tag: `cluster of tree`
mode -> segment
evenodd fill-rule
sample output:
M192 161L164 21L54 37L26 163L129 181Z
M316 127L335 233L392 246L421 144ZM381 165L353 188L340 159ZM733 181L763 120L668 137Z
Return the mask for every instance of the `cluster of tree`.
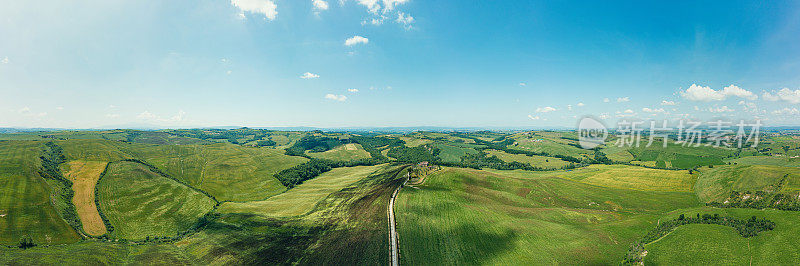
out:
M374 158L365 159L348 161L338 161L323 159L312 159L307 162L279 172L274 175L284 186L290 189L302 183L307 180L313 179L321 174L329 171L334 168L360 166L371 166L385 162Z
M747 220L743 220L731 217L721 216L718 214L703 214L702 217L699 213L694 217L687 217L682 214L676 219L669 221L660 222L657 227L648 232L644 237L631 245L623 261L624 264L641 264L643 261L644 246L668 234L678 227L690 224L713 224L733 227L743 237L747 238L752 237L763 231L773 230L775 227L775 223L766 219L760 219L754 216Z
M108 218L105 214L100 207L99 186L100 185L96 185L94 193L95 195L95 205L97 209L98 213L106 228L107 232L106 234L99 238L107 238L109 234L110 234L114 231L114 227ZM97 184L99 184L107 173L111 163L108 163L100 175L98 179Z
M330 150L338 146L345 144L346 142L349 143L349 140L341 140L337 138L322 136L307 135L303 137L299 140L293 145L286 150L286 155L308 157L305 153L306 151L313 152L322 152Z
M771 208L788 211L800 211L800 196L796 194L790 195L779 193L772 193L763 191L749 192L741 192L733 191L730 196L723 202L711 202L706 205L721 208L745 208L762 209Z
M428 144L415 147L399 146L391 148L387 153L387 155L395 159L399 162L409 163L430 162L438 162L439 158L437 157L441 150Z
M31 248L37 246L33 241L31 237L27 236L21 238L17 247L21 249L26 249Z
M72 201L74 194L72 187L72 181L62 175L59 164L66 162L66 158L61 147L52 142L46 142L40 157L41 163L41 167L38 172L44 178L53 181L49 183L53 186L55 193L51 195L55 198L53 200L57 202L56 206L59 211L60 216L71 226L78 231L82 231L82 224Z
M461 162L456 163L452 162L438 162L439 164L447 166L478 169L487 168L502 170L516 170L518 169L530 171L541 171L554 170L550 169L530 165L532 164L517 162L506 162L495 156L489 156L482 151L475 154L469 154L461 158ZM573 169L577 167L577 165L573 163L559 168L560 169Z
M399 139L387 138L383 137L365 136L353 136L352 140L361 145L371 156L373 158L381 160L389 160L381 153L381 149L390 149L396 147L402 146L405 142Z
M277 143L275 141L271 140L257 140L256 142L256 146L260 147L275 146Z

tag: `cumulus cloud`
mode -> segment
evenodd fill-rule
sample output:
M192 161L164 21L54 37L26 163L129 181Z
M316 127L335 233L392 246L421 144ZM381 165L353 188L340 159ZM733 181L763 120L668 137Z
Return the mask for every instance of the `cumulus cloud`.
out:
M645 107L646 108L642 108L642 111L646 113L663 113L666 111L662 108L653 109L649 108Z
M359 90L354 88L350 88L352 89L347 89L348 92L355 93L359 92Z
M0 63L4 64L8 64L9 62L9 60L7 56L5 58L4 56L2 60L0 60Z
M710 107L706 110L712 113L720 113L729 112L733 112L736 110L731 108L730 108L727 106L724 106L720 107Z
M534 116L529 114L528 117L529 118L532 120L539 120L542 119L538 116Z
M277 10L277 5L271 0L231 0L231 4L237 7L243 12L248 12L261 14L265 16L265 18L271 21L275 19L278 13Z
M324 98L327 99L336 101L343 102L347 100L347 96L343 95L327 94L326 94Z
M536 109L536 112L539 113L546 113L555 111L558 109L548 106L546 107L540 107Z
M673 101L670 101L662 100L661 105L664 106L673 106L677 105L677 103Z
M314 79L319 78L319 75L313 73L307 72L306 72L300 77L303 79Z
M762 96L765 100L772 101L784 101L792 104L796 104L800 103L800 89L796 90L791 90L787 88L784 88L776 92L774 91L771 93L765 91Z
M605 98L604 97L603 102L606 103L610 102L610 99L609 98Z
M567 105L567 109L571 111L572 109L572 105Z
M581 102L580 102L576 105L579 107L585 106L585 104Z
M366 8L371 17L370 18L366 18L362 21L362 25L372 24L373 25L382 25L386 20L396 16L395 21L403 26L407 29L410 29L415 19L411 15L395 10L398 5L408 2L408 0L357 0L358 3ZM344 2L344 0L340 0L340 4Z
M684 98L693 101L702 101L706 102L715 101L721 101L726 99L729 97L738 97L753 100L757 99L759 97L751 92L734 85L727 86L721 90L714 90L707 86L701 86L693 84L687 89L678 93Z
M327 2L323 0L312 0L313 8L314 11L320 11L327 10L329 7Z
M628 102L630 101L629 97L620 97L619 99L618 97L616 101L619 102Z
M800 110L799 110L796 108L782 108L784 109L774 110L772 113L776 115L792 115L797 116L795 115L800 115Z
M367 38L357 35L347 39L346 40L344 44L347 46L352 46L358 44L365 44L369 43L369 42L368 38Z

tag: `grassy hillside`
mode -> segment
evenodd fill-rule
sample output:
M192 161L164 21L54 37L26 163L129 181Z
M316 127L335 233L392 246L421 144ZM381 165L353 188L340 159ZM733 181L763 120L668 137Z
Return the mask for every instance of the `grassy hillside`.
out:
M412 264L612 264L622 257L630 243L640 234L647 231L656 221L654 214L699 204L693 194L686 192L661 192L606 188L557 177L561 172L483 171L447 168L426 178L426 182L417 189L404 189L398 197L397 210L402 264Z
M320 200L337 191L355 182L368 176L386 165L378 165L376 166L360 166L334 169L304 183L282 194L277 195L263 201L255 201L240 203L228 202L221 205L219 209L219 213L250 213L274 217L302 215L312 210Z
M496 150L487 150L486 153L490 156L496 156L500 159L507 162L514 162L527 163L535 167L540 167L546 169L557 169L566 166L570 165L570 163L557 158L552 157L540 156L534 155L530 156L519 154L510 154L502 151Z
M748 156L744 157L725 160L733 164L746 165L772 165L777 166L796 167L800 167L800 158L791 158L788 156Z
M139 163L123 161L111 163L107 172L99 182L97 192L101 210L110 221L114 231L114 235L125 239L140 240L150 237L170 237L191 228L199 218L213 209L216 203L205 195L170 179L153 172L146 166Z
M325 159L332 160L340 160L347 161L354 160L371 158L370 154L364 150L364 148L359 144L355 144L351 143L349 144L345 144L324 152L307 152L306 154L313 158Z
M769 210L737 209L720 209L705 207L673 211L662 216L661 219L673 219L681 213L692 216L696 213L718 213L722 215L743 218L754 216L763 217L777 223L774 230L761 233L757 236L750 238L744 238L738 235L732 228L714 225L692 225L680 227L660 240L646 246L648 254L645 258L645 264L660 264L664 265L687 264L693 265L702 264L723 264L730 265L734 264L773 265L787 265L796 264L800 259L800 238L796 237L800 232L800 212Z
M800 190L800 171L793 167L786 167L766 165L725 165L712 168L705 167L701 169L695 188L698 197L704 202L721 201L730 195L731 191L750 192L769 190L775 186L786 176L786 180L779 190L771 191L780 193L793 192Z
M42 153L43 142L20 141L0 142L0 245L16 245L22 237L30 237L37 245L70 243L78 241L80 238L73 228L62 219L52 204L58 199L50 194L55 190L38 173L41 163L39 157Z

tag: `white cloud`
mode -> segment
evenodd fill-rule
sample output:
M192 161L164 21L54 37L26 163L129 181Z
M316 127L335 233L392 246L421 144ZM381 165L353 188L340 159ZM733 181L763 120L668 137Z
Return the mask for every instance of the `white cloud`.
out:
M60 106L55 108L58 110L62 110L65 108Z
M585 106L585 104L581 102L580 102L576 105L579 107Z
M327 10L329 7L327 2L323 0L312 0L313 8L316 12L317 11Z
M519 86L524 86L522 87L527 86L527 83L523 82L522 82L521 83L520 81Z
M307 72L306 72L300 77L303 79L314 79L319 78L319 75L313 73Z
M623 112L629 114L635 113L633 110L629 109L628 109Z
M606 119L610 118L609 114L607 113L604 113L600 114L599 118L602 119Z
M115 108L118 107L112 104L107 107L109 108Z
M355 93L359 92L359 90L354 88L350 89L347 89L348 92Z
M572 109L572 105L567 105L567 109L571 111Z
M368 38L367 38L357 35L347 39L344 44L347 46L352 46L358 44L365 44L369 43L369 42Z
M730 112L734 112L735 110L736 109L732 109L727 106L723 106L721 107L709 107L707 110L712 113L717 113Z
M670 101L662 100L661 105L664 106L673 106L677 105L677 103L673 101Z
M796 104L800 103L800 89L796 90L791 90L787 88L784 88L776 92L774 90L772 93L764 92L762 96L765 100L772 101L785 101L792 104Z
M401 23L407 30L412 28L412 25L415 19L411 16L402 12L399 12L398 15L398 19L397 17L396 22Z
M542 119L538 116L534 116L529 114L528 117L529 118L532 120L539 120Z
M772 112L773 114L778 115L800 115L800 110L799 110L796 108L784 108L782 109L776 110Z
M620 97L619 99L618 97L616 101L619 102L628 102L630 101L629 97Z
M233 72L230 70L229 70L225 72L227 73L225 74L229 75Z
M666 111L662 108L653 109L649 108L645 107L646 108L642 108L642 111L646 113L663 113Z
M551 107L547 106L549 107L540 107L536 109L536 112L539 113L545 113L552 112L558 110L555 108Z
M182 110L180 110L176 115L168 118L161 117L152 113L148 112L150 111L145 111L138 115L137 116L138 119L145 120L149 120L161 122L178 122L185 121L185 118L186 112Z
M326 99L330 99L331 100L343 102L347 100L347 97L343 95L327 94L326 94L324 98Z
M0 63L4 64L8 64L9 62L9 60L7 56L5 57L1 60L0 59Z
M707 86L703 87L695 84L692 84L689 88L684 91L680 91L679 94L684 98L693 101L702 101L706 102L715 101L721 101L733 96L753 100L757 99L759 97L751 92L734 85L727 86L721 90L714 90Z
M606 103L610 102L610 99L609 98L605 98L604 97L603 102Z
M231 3L242 11L247 12L263 14L270 21L275 19L277 15L277 5L271 0L231 0Z
M30 113L31 109L28 107L24 107L20 109L19 108L18 113L24 114L29 113Z
M119 114L106 114L105 117L108 118L118 118L119 116Z

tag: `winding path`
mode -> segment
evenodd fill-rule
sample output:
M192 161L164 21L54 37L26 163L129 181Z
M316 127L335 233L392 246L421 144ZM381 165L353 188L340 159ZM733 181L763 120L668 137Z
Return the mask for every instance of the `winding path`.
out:
M399 266L399 257L397 244L397 240L396 225L394 213L394 206L395 200L398 194L401 189L405 185L408 180L406 180L403 184L396 189L391 197L389 202L388 213L388 220L390 231L391 258L391 266Z

